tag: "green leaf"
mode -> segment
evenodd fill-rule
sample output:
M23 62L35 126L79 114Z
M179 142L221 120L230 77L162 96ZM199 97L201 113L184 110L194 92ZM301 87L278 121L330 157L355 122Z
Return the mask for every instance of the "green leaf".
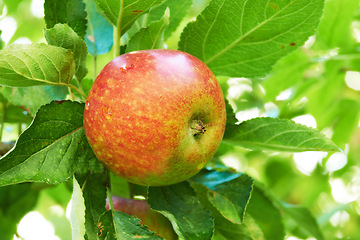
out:
M102 240L104 239L109 240L130 240L140 238L144 238L157 240L164 239L157 235L153 232L148 230L145 226L141 225L139 219L133 216L128 215L128 214L112 210L110 210L101 215L99 222L99 239Z
M33 116L35 115L37 111L41 106L46 104L54 100L61 100L65 99L68 93L68 89L64 86L34 86L32 87L20 88L0 87L0 93L11 103L15 105L23 107L27 111Z
M221 239L232 240L237 239L246 240L250 240L257 239L251 237L251 234L245 224L236 224L229 221L224 218L215 218L215 233L216 233L222 237ZM257 238L259 239L261 239L262 238Z
M46 200L43 201L49 201L49 197L55 203L59 205L64 209L68 206L70 199L71 201L72 189L72 180L69 180L69 181L62 183L50 186L46 184L40 183L36 183L33 185L39 185L41 190L42 198ZM46 206L45 208L41 208L45 213L45 209L47 210ZM45 189L42 189L41 186L45 186ZM48 214L51 215L52 213Z
M19 4L20 4L24 1L22 0L4 0L5 4L7 8L8 14L11 14L15 12L16 13L18 9Z
M182 239L192 240L193 239L199 240L204 239L210 239L213 234L214 223L212 218L209 213L200 202L196 195L195 191L191 188L190 184L186 182L182 182L180 183L163 187L149 187L148 194L148 202L151 208L161 213L171 221L175 231L180 237Z
M264 239L269 240L283 240L285 237L285 232L282 220L282 217L279 210L275 206L272 202L258 187L254 186L249 204L247 206L247 215L249 213L261 230L264 236Z
M75 177L73 179L73 191L72 195L71 200L70 221L72 232L72 239L80 239L78 240L84 239L85 231L85 206L84 199L82 193L82 191Z
M354 20L354 17L357 12L360 0L332 0L330 1L326 1L324 10L324 14L319 26L318 35L317 33L316 39L322 49L331 49L339 47L347 48L354 40L351 26Z
M106 210L105 206L106 202L106 187L108 183L107 174L103 165L99 162L87 141L83 141L81 148L82 150L82 155L78 159L78 165L75 174L76 179L81 187L83 196L85 203L85 219L86 239L93 240L98 240L98 221L100 217Z
M151 9L147 17L147 21L150 22L158 20L164 13L167 8L171 9L170 10L170 18L169 25L165 30L164 37L165 41L169 36L170 38L171 33L175 31L188 12L194 1L190 0L181 0L183 1L175 0L167 0L162 3L162 4Z
M53 28L57 23L61 23L68 24L83 40L86 33L87 23L85 7L83 0L64 0L60 1L56 0L45 0L44 7L45 12L45 16L46 28Z
M39 192L32 189L33 184L25 183L24 184L10 185L11 186L0 187L0 230L2 239L12 239L17 230L17 226L21 219L26 214L35 207L39 194Z
M63 48L42 44L32 43L34 44L12 44L0 51L0 84L3 85L13 87L24 87L38 85L67 85L71 80L75 72L75 65L72 52Z
M330 125L335 117L337 117L334 111L335 110L334 105L336 105L337 99L341 98L341 91L338 89L343 89L346 85L344 80L346 71L343 70L344 63L345 62L341 61L330 60L325 62L324 66L326 71L324 73L315 83L309 90L306 96L311 104L307 104L307 109L310 114L314 116L317 122L317 126L320 130Z
M215 221L216 225L215 233L219 238L217 239L226 240L236 239L247 240L253 240L253 238L251 237L246 225L242 224L236 224L229 221Z
M182 34L179 48L197 57L208 65L215 75L235 77L257 77L266 75L270 70L273 64L282 57L294 50L299 46L303 45L306 40L314 33L322 13L324 0L295 0L277 1L273 3L266 0L256 1L236 0L212 0L206 9L198 16L196 21L189 23Z
M227 130L223 140L246 148L293 152L308 151L338 151L338 147L329 139L315 129L310 128L296 123L290 120L274 118L256 118L243 122L240 124L231 126L231 128Z
M83 183L84 179L83 178L89 177L89 174L101 175L104 174L105 170L104 166L96 157L92 149L87 141L83 141L80 145L81 149L81 154L78 159L78 163L76 171L76 176L80 182L81 185ZM81 178L83 181L80 181Z
M126 198L131 198L130 194L129 183L127 181L112 173L110 173L111 192L113 196L120 196ZM143 186L146 190L145 191L146 195L147 193L147 187ZM134 184L132 188L136 187L141 185L136 185ZM134 193L132 194L135 195L139 195L141 194ZM132 189L133 192L135 191Z
M226 123L226 127L225 132L226 130L231 128L231 126L235 125L238 121L237 119L234 111L233 108L227 99L226 97L225 100L225 104L227 116L226 118L227 122Z
M77 166L77 159L83 155L84 149L81 148L86 140L83 128L83 118L84 104L69 101L61 102L54 101L40 108L31 126L21 134L13 150L0 159L0 186L24 182L45 182L51 184L55 184L66 181L67 179L71 178Z
M85 221L86 235L87 239L92 240L98 240L98 221L100 217L106 210L105 206L106 204L106 188L108 181L106 172L104 168L100 162L96 158L91 148L88 147L84 149L88 153L83 155L85 156L80 160L78 168L75 176L79 183L81 187L85 203Z
M223 77L219 76L221 77L217 77L217 79L220 85L224 95L225 99L225 104L227 116L226 117L226 125L229 126L235 125L238 121L238 120L236 117L235 112L233 108L228 99L228 92L230 87L228 83L229 78L227 77ZM226 128L227 130L227 127Z
M224 217L234 223L242 223L246 207L248 203L252 189L253 182L251 178L244 174L236 174L228 171L220 172L204 170L190 179L195 182L190 184L196 191L200 191L207 199L222 215ZM206 189L202 189L205 185Z
M285 57L279 60L274 66L273 70L267 78L263 81L262 85L265 90L265 98L266 102L274 101L280 92L289 88L295 85L295 84L303 79L304 73L309 67L311 63L309 58L300 48Z
M113 28L107 20L97 11L96 7L95 0L85 0L87 13L88 13L88 23L87 34L85 37L85 41L88 48L89 53L93 55L99 55L104 54L110 51L113 44Z
M355 131L358 127L360 118L360 104L358 100L344 99L340 101L337 107L335 123L333 130L332 140L339 146L345 146L353 135Z
M249 214L246 214L243 223L240 224L234 223L221 216L218 212L214 211L213 214L215 221L215 239L226 239L231 240L235 239L248 240L255 240L259 239L264 240L263 234L259 228L254 222L254 221Z
M30 124L32 120L32 117L28 114L24 108L10 104L6 104L2 103L4 104L0 104L0 119L4 119L4 122L9 123L23 123Z
M138 18L143 14L149 11L150 8L159 4L164 0L141 0L143 1L133 0L116 1L106 0L95 0L97 5L104 15L108 20L114 26L120 31L122 35L127 31L136 20Z
M75 64L75 75L80 81L87 73L86 61L87 59L87 48L86 44L83 39L82 39L66 24L57 24L52 28L46 29L44 34L46 39L49 44L71 50L73 53Z
M279 206L284 213L294 221L296 226L301 230L299 231L304 231L309 235L314 237L318 240L323 240L324 238L322 233L314 217L308 209L300 206L292 205L284 203L283 204L279 204Z
M84 196L86 209L85 214L85 220L86 234L89 240L97 240L98 238L97 231L98 233L98 228L97 224L101 214L103 214L106 210L105 206L106 202L106 175L100 174L91 174L87 179L87 180L83 194Z
M140 31L135 34L131 39L126 49L126 52L130 52L140 50L153 49L157 49L164 48L164 31L168 25L169 23L169 10L168 8L165 12L164 16L158 21L151 23L148 27L140 29Z

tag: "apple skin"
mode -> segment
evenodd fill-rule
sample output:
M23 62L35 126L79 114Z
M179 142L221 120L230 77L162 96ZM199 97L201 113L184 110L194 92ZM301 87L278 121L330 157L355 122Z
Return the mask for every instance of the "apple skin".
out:
M98 75L90 91L85 105L84 118L84 129L89 143L97 157L103 164L115 174L130 182L141 185L158 186L174 184L186 180L200 171L208 160L212 158L222 140L226 123L226 112L224 99L222 91L213 73L202 61L187 53L176 50L157 49L132 52L119 56L107 64Z
M128 199L116 196L112 196L114 210L115 210L135 216L141 220L140 224L146 225L149 229L153 231L160 236L167 240L174 240L178 239L178 238L169 220L161 214L151 209L146 200ZM108 198L107 200L106 209L109 210Z

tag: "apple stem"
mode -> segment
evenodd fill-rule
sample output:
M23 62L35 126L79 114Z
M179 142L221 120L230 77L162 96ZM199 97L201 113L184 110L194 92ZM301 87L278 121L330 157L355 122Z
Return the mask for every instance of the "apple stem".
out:
M192 130L193 128L193 135L196 136L200 135L201 134L205 134L206 130L206 129L202 121L200 120L192 120L191 124L190 126Z

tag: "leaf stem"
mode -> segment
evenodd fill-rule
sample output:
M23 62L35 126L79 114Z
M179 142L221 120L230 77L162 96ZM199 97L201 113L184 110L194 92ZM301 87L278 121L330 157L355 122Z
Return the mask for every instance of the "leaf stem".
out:
M71 96L72 101L75 101L75 97L71 88L69 87L68 89Z
M66 85L80 94L84 102L86 101L87 97L83 91L82 88L78 88L75 86L71 84L68 84Z
M114 58L118 57L120 54L120 49L121 31L121 24L124 11L124 1L122 0L120 4L120 10L118 18L117 26L115 27L114 28L114 40Z
M83 94L84 92L83 88L81 84L81 80L80 80L76 77L74 78L76 79L78 86L79 89Z

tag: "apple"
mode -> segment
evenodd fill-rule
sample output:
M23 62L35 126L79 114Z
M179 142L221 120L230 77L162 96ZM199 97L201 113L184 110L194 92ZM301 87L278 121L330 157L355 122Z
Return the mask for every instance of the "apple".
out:
M157 49L137 51L124 54L114 59L105 66L96 78L85 103L84 120L84 130L89 143L97 157L103 164L115 174L130 182L141 185L157 186L174 184L186 180L200 171L208 160L214 155L223 137L226 121L226 112L223 94L218 82L211 70L199 59L185 52L174 50Z
M146 200L131 199L121 198L123 197L112 196L114 210L115 210L129 214L135 216L141 220L140 223L146 226L160 236L167 240L174 240L178 238L169 220L161 214L151 209ZM109 210L108 198L106 208Z

